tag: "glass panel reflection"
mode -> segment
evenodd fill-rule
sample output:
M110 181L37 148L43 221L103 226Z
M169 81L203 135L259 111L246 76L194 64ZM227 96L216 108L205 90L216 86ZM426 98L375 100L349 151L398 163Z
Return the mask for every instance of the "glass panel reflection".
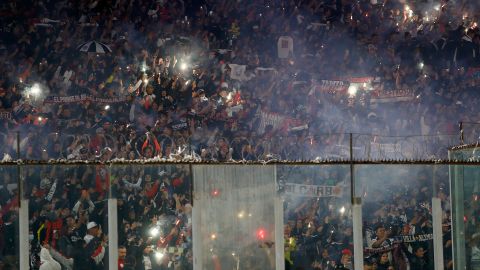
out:
M275 269L276 261L275 246L275 233L274 202L276 197L274 171L274 166L259 166L255 165L249 166L225 165L196 165L194 169L195 199L194 204L197 219L196 239L194 249L196 262L199 269L245 269L262 270Z
M443 245L444 265L451 265L451 246L450 195L448 177L448 166L412 165L359 165L355 167L356 187L356 195L362 198L363 214L364 246L364 256L367 264L376 265L381 269L405 269L409 266L413 269L433 269L435 263L434 259L433 208L432 198L439 198L441 208L439 220L442 227L440 239Z
M107 189L109 173L105 167L93 166L46 165L44 166L26 166L22 167L25 178L25 193L29 201L29 213L31 240L30 259L31 269L39 269L43 264L55 265L59 264L68 269L108 269L108 246Z
M306 269L332 269L343 266L352 270L353 253L352 220L350 198L350 170L349 166L340 165L336 166L292 166L282 165L277 167L277 180L280 188L279 193L284 199L285 263L289 270L300 266Z
M144 269L163 267L170 269L192 269L192 212L191 173L188 165L157 165L133 166L129 165L123 166L118 165L112 167L112 196L117 199L118 209L118 237L119 269L123 268Z
M19 204L19 198L18 175L16 166L0 166L0 173L1 177L0 186L0 213L1 217L0 230L0 269L18 269L19 265L19 210L18 212Z

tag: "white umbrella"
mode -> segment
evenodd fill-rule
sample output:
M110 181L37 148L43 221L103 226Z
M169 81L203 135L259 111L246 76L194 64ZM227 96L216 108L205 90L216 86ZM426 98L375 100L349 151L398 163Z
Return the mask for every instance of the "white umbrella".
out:
M103 43L95 41L88 41L78 46L77 49L81 52L94 53L101 54L110 53L112 52L111 48L107 45Z

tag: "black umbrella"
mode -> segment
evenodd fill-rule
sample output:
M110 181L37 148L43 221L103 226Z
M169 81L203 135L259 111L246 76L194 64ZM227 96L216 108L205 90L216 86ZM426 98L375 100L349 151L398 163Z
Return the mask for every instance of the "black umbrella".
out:
M84 52L101 54L110 53L112 52L111 48L107 45L103 43L95 41L88 41L78 46L77 48L80 52Z

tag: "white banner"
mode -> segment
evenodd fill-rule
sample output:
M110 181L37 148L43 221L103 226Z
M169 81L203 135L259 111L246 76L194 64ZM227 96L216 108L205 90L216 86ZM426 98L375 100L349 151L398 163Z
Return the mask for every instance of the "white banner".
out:
M230 77L235 80L239 80L241 81L246 79L245 70L246 72L246 65L229 64L227 65L231 68Z
M366 248L364 249L364 253L368 255L378 254L388 252L396 248L398 248L400 244L405 243L415 243L429 241L433 240L433 235L431 232L430 234L412 235L398 236L393 238L389 238L389 245L383 247L377 248Z
M0 119L12 119L12 115L11 111L1 110L0 113Z
M277 43L278 58L287 58L293 56L293 41L292 37L288 36L280 36Z
M276 113L264 112L262 111L260 116L261 122L260 120L259 132L262 133L264 132L266 127L270 125L271 127L272 125L273 130L276 130L282 127L285 120L285 116Z
M328 80L322 80L314 84L315 88L316 91L329 93L330 94L335 94L339 92L344 94L347 90L350 84L348 81Z
M311 197L342 197L342 186L328 186L306 185L302 184L284 183L284 190L286 195L298 196Z
M372 97L370 101L370 103L374 104L379 103L400 102L405 101L410 101L415 99L415 95L414 91L410 89L405 89L407 90L401 90L385 91L374 93L372 93Z

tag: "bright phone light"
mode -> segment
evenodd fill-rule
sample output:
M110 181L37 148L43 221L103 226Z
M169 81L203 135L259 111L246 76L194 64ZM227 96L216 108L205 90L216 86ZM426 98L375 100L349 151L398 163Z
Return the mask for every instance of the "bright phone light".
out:
M39 84L37 83L35 83L30 89L30 94L34 95L35 96L39 96L41 93L41 89Z
M164 254L162 252L158 251L155 252L155 257L157 260L161 260L164 256Z
M185 71L188 67L187 63L183 62L180 64L180 69L183 71Z
M156 227L152 228L150 231L150 235L154 237L158 235L159 233L159 229Z
M357 86L353 85L350 85L348 89L348 92L350 96L355 96L358 90Z

